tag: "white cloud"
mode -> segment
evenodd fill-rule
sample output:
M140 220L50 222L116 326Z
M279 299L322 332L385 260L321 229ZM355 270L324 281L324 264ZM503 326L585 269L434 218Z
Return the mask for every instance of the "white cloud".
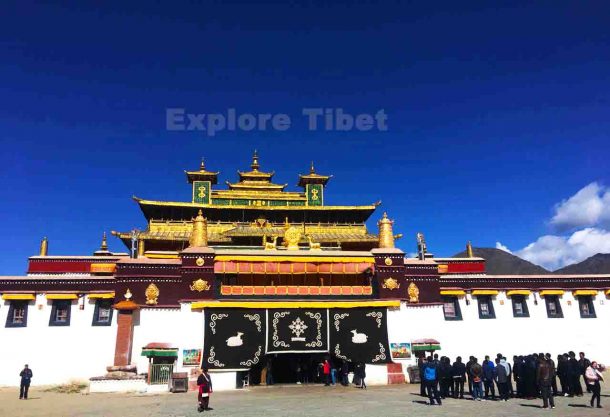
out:
M569 236L546 235L539 238L522 249L515 252L516 255L531 262L542 266L550 270L554 270L570 264L580 262L598 253L610 253L610 231L598 228L586 228L578 231Z
M506 246L501 243L502 242L497 241L495 246L496 248L512 254L512 251Z
M568 230L576 228L589 227L607 224L610 222L610 188L603 186L596 182L593 182L584 187L571 197L565 200L555 206L555 213L549 223L561 230Z

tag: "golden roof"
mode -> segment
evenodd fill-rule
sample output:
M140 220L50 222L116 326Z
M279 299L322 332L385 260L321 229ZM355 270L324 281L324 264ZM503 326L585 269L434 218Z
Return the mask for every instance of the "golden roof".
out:
M187 176L188 182L191 183L198 180L209 181L213 184L217 184L217 177L220 172L207 171L205 167L205 163L203 158L202 158L199 171L184 171Z
M321 184L325 185L332 176L333 175L327 176L321 175L316 173L315 170L313 160L310 167L310 173L306 175L299 174L299 179L298 186L303 187L308 183Z

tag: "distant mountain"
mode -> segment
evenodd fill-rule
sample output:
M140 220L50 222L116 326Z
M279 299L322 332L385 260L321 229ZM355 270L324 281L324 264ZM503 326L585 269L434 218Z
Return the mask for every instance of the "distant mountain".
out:
M551 272L541 267L502 250L494 248L473 248L473 252L474 256L486 259L486 272L490 275L507 275L550 274ZM465 251L464 251L453 256L457 257L466 257L467 255Z
M610 274L610 254L603 254L599 253L590 257L579 263L573 264L554 271L554 273L563 274Z

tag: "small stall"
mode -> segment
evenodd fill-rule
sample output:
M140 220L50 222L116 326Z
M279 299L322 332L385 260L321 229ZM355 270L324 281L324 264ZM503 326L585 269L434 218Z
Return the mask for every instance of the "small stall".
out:
M146 356L149 360L147 383L150 385L169 385L178 355L178 349L169 344L153 342L146 345L142 350L141 356Z

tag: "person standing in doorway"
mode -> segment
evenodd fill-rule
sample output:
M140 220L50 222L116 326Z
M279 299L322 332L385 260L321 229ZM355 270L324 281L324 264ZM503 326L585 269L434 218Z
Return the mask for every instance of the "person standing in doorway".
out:
M538 360L538 367L536 373L536 381L540 390L543 402L543 408L546 409L550 406L551 408L555 408L554 402L554 398L551 394L552 379L554 378L554 369L551 365L546 359L544 355L539 355Z
M349 385L348 374L349 376L349 366L347 361L346 360L342 360L341 369L341 383L344 387Z
M326 386L330 386L331 380L331 366L329 361L328 358L325 358L323 365L324 385Z
M28 396L29 386L30 388L31 379L33 376L32 370L29 368L28 364L24 364L24 368L20 373L21 380L20 383L20 395L19 399L23 399L27 400Z
M265 375L266 381L266 385L271 386L269 385L274 385L274 383L272 371L273 366L272 364L272 360L273 359L269 358L266 365L266 377Z
M590 402L590 406L594 408L594 400L597 400L597 408L602 408L600 401L600 392L601 390L600 385L600 381L603 381L603 377L599 369L598 363L594 360L587 368L585 372L585 380L588 387L592 393L592 396Z
M206 367L202 367L200 374L197 379L198 391L198 412L209 411L213 409L209 407L209 398L212 391L212 383L211 378Z

